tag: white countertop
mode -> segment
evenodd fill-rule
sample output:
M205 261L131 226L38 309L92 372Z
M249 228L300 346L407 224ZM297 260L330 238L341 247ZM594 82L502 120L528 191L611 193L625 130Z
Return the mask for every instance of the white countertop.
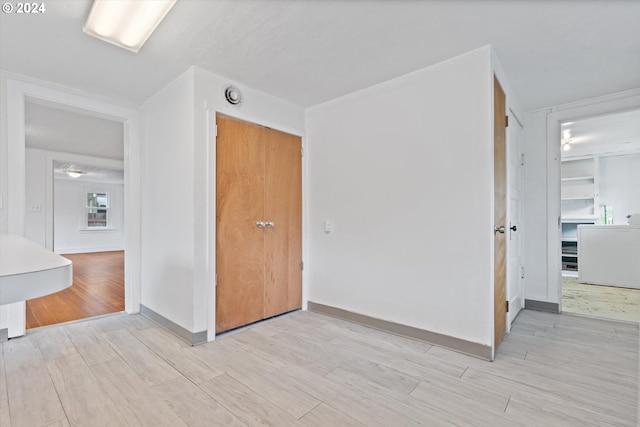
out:
M2 234L0 238L0 305L23 301L54 293L69 287L73 281L71 261L44 248L20 236Z

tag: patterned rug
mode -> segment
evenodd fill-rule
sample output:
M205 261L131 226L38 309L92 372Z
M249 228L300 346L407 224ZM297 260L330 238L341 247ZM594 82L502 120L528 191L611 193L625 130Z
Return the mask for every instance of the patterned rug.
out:
M579 283L577 278L563 277L563 295L562 308L563 312L578 314L594 317L626 321L638 323L640 318L639 313L640 290L615 287L611 286L604 286Z

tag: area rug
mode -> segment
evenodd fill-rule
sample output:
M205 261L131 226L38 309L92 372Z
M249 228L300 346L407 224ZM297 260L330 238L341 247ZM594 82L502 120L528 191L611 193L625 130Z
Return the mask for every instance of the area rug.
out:
M579 283L577 278L563 277L563 295L562 308L563 312L578 314L594 317L639 323L639 310L640 290L608 286L594 285Z

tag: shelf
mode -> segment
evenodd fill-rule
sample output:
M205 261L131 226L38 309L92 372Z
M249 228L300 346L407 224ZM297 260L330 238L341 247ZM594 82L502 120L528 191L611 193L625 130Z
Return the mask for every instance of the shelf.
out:
M591 200L595 198L595 196L591 195L587 196L585 196L571 197L561 198L561 201L583 200Z
M571 177L561 178L561 182L566 182L585 181L592 181L594 180L594 176L578 176L576 177Z
M569 217L561 217L561 222L566 223L593 223L597 221L599 217L595 216L573 216Z
M576 254L566 253L562 253L561 256L564 257L574 258L578 258L578 255Z

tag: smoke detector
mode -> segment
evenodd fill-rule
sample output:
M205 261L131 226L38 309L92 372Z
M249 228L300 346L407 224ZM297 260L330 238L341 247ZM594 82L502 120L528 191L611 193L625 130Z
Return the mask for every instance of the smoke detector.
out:
M239 89L234 86L230 85L224 88L224 97L226 101L232 105L238 105L241 103L242 99L242 95Z

